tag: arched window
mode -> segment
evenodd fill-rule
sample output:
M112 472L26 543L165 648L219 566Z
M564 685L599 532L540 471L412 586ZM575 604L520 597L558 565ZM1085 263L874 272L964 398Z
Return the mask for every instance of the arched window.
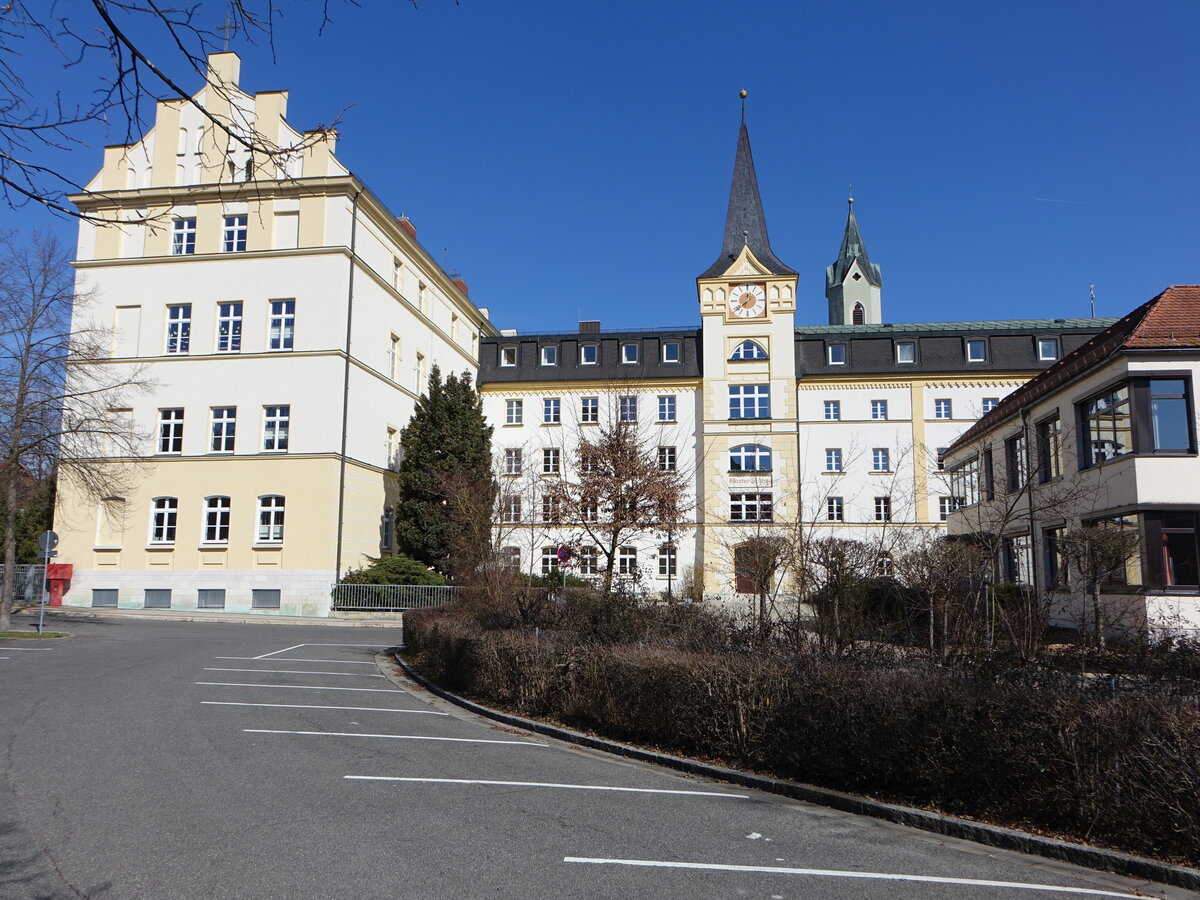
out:
M861 303L855 303L852 312L852 323L855 325L861 325L865 323L865 310Z
M770 448L762 445L754 444L747 444L734 447L730 451L730 472L772 472L772 452Z
M730 360L756 360L768 358L768 354L762 346L753 340L745 340L738 345L731 355Z

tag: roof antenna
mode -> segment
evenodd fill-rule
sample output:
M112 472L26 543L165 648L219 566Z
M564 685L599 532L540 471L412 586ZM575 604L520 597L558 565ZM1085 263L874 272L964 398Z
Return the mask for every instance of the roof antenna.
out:
M1089 287L1090 297L1090 304L1091 318L1095 319L1095 287L1093 282Z
M745 120L746 100L748 93L744 88L739 93L741 100L741 121L744 126L745 124Z

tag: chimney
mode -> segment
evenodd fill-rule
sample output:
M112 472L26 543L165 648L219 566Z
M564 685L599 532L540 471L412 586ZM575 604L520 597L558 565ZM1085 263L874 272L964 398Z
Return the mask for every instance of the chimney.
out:
M579 321L579 334L600 334L601 322L598 320Z
M407 216L402 215L395 220L403 230L409 234L411 238L416 239L416 230L415 226Z
M464 279L460 276L454 276L452 279L453 283L457 286L464 296L468 296L468 286Z

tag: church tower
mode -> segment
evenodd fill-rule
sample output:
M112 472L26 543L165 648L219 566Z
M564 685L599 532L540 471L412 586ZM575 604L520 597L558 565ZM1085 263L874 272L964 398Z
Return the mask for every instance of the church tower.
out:
M829 312L829 325L877 324L882 323L880 267L870 261L853 209L854 200L852 196L848 200L849 212L837 260L827 268L826 294Z

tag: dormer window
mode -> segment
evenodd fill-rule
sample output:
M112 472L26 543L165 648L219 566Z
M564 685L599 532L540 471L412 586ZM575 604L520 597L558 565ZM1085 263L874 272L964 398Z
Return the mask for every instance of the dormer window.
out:
M622 364L637 364L639 357L639 347L637 343L623 343L621 346L621 360Z
M1059 347L1057 338L1038 338L1038 357L1039 361L1056 361L1059 357Z
M541 365L546 366L557 366L557 345L546 345L541 347L540 357Z
M667 364L678 364L681 360L681 350L679 342L664 342L661 346L662 363Z
M827 348L828 360L828 365L845 365L847 361L847 349L845 344L838 343L836 344L829 344Z
M517 365L517 346L503 346L500 350L500 359L499 364L503 367L513 367Z
M912 364L916 362L916 346L915 342L909 341L901 341L896 343L895 348L896 364Z
M981 339L971 339L966 342L966 361L969 363L981 363L986 362L987 355L986 350L987 345L985 340Z
M768 355L765 349L758 342L751 340L745 340L738 344L731 355L729 360L756 360L767 359Z
M582 344L579 348L579 365L584 366L598 365L598 345L594 344Z

